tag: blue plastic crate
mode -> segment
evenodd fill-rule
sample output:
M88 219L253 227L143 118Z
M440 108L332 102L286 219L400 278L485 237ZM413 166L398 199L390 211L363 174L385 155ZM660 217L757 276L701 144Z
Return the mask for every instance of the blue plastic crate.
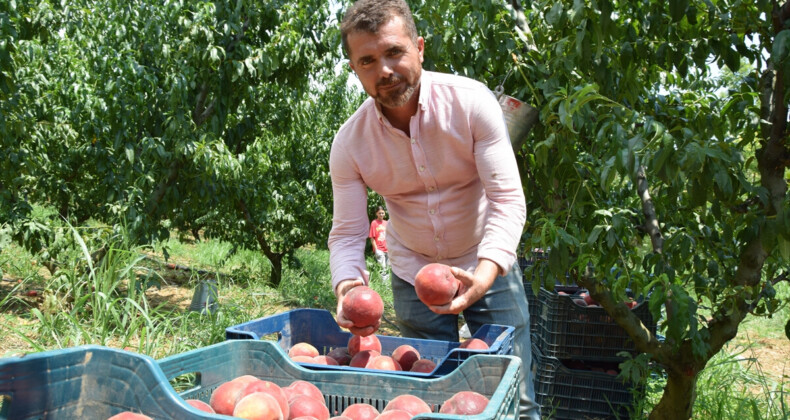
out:
M356 403L368 403L381 411L392 398L407 393L419 397L433 407L434 413L418 415L413 419L469 419L473 420L518 418L518 378L521 367L521 360L513 356L491 355L472 355L454 371L443 377L435 378L423 378L388 375L378 371L320 371L308 369L291 361L274 342L247 340L230 340L217 344L161 359L159 365L167 378L176 384L183 377L192 382L179 392L182 398L208 401L212 392L221 384L242 375L252 375L275 383L283 387L297 380L305 380L315 385L322 391L331 416L338 415L349 406ZM483 413L473 416L462 416L438 414L441 404L458 391L475 391L489 398L489 404Z
M145 414L155 419L219 419L228 417L206 414L188 405L176 394L154 359L147 356L99 346L84 346L36 353L23 356L0 359L0 397L2 404L0 411L0 419L94 419L103 420L124 411L132 411Z
M330 312L322 309L296 309L231 327L226 329L226 340L244 339L277 341L285 354L294 345L300 342L307 342L317 348L322 355L338 347L346 347L352 334L340 328ZM380 371L395 375L430 377L441 376L451 372L472 355L479 354L491 354L508 355L512 353L514 327L486 323L472 336L486 342L490 348L485 350L471 350L457 348L462 343L437 340L417 339L377 335L382 345L382 354L389 355L400 345L407 344L417 349L423 359L430 359L438 365L433 372L427 373L395 371ZM367 369L344 366L333 366L305 363L299 365L318 370L339 370L362 371Z

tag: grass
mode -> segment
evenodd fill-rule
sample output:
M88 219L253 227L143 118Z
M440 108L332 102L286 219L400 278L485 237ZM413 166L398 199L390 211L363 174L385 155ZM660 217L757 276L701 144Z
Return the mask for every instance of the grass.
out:
M74 251L62 270L53 276L41 268L35 257L14 246L4 248L0 254L0 269L5 274L0 289L0 322L10 327L0 329L0 355L62 348L91 343L133 350L159 358L223 341L225 327L298 307L324 308L334 313L337 303L331 290L327 251L306 247L297 251L294 259L285 265L282 283L274 286L268 281L271 267L260 252L232 248L231 244L213 240L192 241L188 238L175 238L147 249L128 246L120 235L107 237L107 256L100 265L93 267L88 256L88 245L75 233ZM784 324L790 315L787 305L771 318L750 317L742 326L739 339L712 360L699 379L694 414L695 419L788 419L789 367L777 377L768 373L755 362L755 351L761 350L762 339L783 339ZM219 304L217 310L204 314L184 309L197 283L208 278L217 279ZM371 256L368 261L372 287L380 293L385 302L385 315L392 318L392 292L379 276L376 263ZM659 374L648 380L646 396L638 401L639 413L648 413L661 396L663 383ZM781 299L790 300L790 289L784 285L776 290ZM174 290L181 292L181 300L162 298L165 293ZM175 270L165 265L165 251L169 262L180 266ZM395 329L385 323L382 328L396 335ZM24 295L31 289L39 294L33 298Z

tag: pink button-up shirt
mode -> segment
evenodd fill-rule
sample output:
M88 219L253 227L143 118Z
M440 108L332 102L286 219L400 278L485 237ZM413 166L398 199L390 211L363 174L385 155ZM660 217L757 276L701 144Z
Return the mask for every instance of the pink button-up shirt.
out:
M368 235L367 186L384 198L390 217L386 236L393 273L412 284L419 269L428 263L439 262L472 271L480 258L490 259L498 265L502 274L509 271L516 259L515 253L526 218L525 199L516 162L501 109L494 95L485 85L468 78L446 74L422 71L418 111L410 120L411 137L393 127L381 113L378 104L369 97L340 129L333 142L329 163L334 195L333 225L329 235L330 266L333 288L342 280L366 278L364 252Z

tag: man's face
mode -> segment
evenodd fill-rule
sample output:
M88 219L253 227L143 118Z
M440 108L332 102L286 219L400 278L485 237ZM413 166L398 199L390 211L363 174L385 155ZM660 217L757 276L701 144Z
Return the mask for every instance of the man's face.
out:
M364 32L351 32L347 37L350 60L350 67L354 70L367 93L385 107L392 108L397 108L406 104L412 96L419 85L422 68L424 45L423 37L418 37L416 45L409 36L401 17L396 16L379 28L379 32L375 34Z

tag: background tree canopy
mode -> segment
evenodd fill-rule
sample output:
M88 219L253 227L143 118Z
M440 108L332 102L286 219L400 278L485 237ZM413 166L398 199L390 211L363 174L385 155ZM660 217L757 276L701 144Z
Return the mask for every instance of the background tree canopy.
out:
M747 313L770 314L779 307L772 286L786 280L790 251L790 216L787 193L787 107L790 58L790 6L766 1L611 1L457 1L411 2L419 31L426 39L425 68L470 76L534 106L541 115L518 154L529 212L524 235L524 249L549 248L549 288L555 279L578 281L630 333L638 347L668 372L664 396L652 413L653 418L685 418L691 415L696 377L734 335ZM173 228L202 231L263 252L273 264L272 281L277 284L283 261L302 244L325 245L331 219L331 192L326 165L333 133L358 104L362 95L347 89L347 72L339 72L338 5L316 0L256 2L135 0L11 1L0 3L0 248L11 239L38 253L57 270L55 223L62 219L78 225L89 219L125 226L138 244L166 237ZM623 305L627 288L648 297L654 318L662 317L660 341ZM49 216L35 216L34 204L57 209Z

